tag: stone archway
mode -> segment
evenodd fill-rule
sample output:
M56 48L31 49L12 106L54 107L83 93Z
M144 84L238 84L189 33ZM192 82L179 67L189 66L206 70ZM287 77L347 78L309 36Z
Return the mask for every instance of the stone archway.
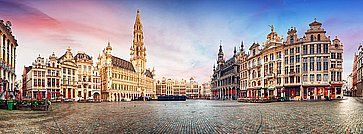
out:
M97 92L96 92L93 94L93 98L95 101L99 101L100 100L99 96L101 95Z
M116 101L117 97L116 93L114 93L114 101Z

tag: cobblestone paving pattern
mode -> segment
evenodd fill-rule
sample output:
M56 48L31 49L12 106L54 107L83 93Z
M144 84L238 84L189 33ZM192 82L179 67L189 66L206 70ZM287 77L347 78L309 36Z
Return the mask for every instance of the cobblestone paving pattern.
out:
M293 102L254 104L240 103L232 101L192 100L184 102L159 102L155 101L147 102L114 102L92 103L77 103L53 104L52 112L24 111L14 111L0 110L0 133L88 133L176 133L282 133L363 133L363 103L360 102L353 98L346 98L346 100L325 102Z

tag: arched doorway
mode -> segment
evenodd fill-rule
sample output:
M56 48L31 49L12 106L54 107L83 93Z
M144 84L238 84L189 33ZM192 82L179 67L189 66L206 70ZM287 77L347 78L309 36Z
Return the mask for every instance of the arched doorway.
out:
M93 99L96 101L100 101L100 94L97 92L96 91L93 95Z

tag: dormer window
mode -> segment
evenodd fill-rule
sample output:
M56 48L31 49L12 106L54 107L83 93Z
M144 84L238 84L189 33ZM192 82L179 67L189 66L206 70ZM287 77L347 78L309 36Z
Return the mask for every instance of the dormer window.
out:
M337 44L335 44L335 46L337 49L339 45Z
M311 38L311 43L313 40L313 35L311 35L310 40Z
M254 48L253 50L253 55L257 54L256 53L256 50Z

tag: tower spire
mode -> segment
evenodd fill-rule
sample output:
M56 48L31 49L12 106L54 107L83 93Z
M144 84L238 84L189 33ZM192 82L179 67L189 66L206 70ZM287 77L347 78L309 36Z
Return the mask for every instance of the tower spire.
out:
M223 55L222 44L221 45L222 41L221 39L220 41L219 51L218 55Z
M133 43L131 47L130 48L130 53L131 57L130 60L134 66L136 70L136 71L141 73L145 71L146 69L146 49L144 45L143 36L143 27L141 21L141 13L139 9L137 9L136 13L136 17L134 26L133 39Z
M241 52L245 50L244 49L243 41L241 41L241 46L240 50Z
M220 43L218 55L218 60L217 61L218 65L220 65L224 63L224 53L223 52L221 42L222 42L220 39Z

